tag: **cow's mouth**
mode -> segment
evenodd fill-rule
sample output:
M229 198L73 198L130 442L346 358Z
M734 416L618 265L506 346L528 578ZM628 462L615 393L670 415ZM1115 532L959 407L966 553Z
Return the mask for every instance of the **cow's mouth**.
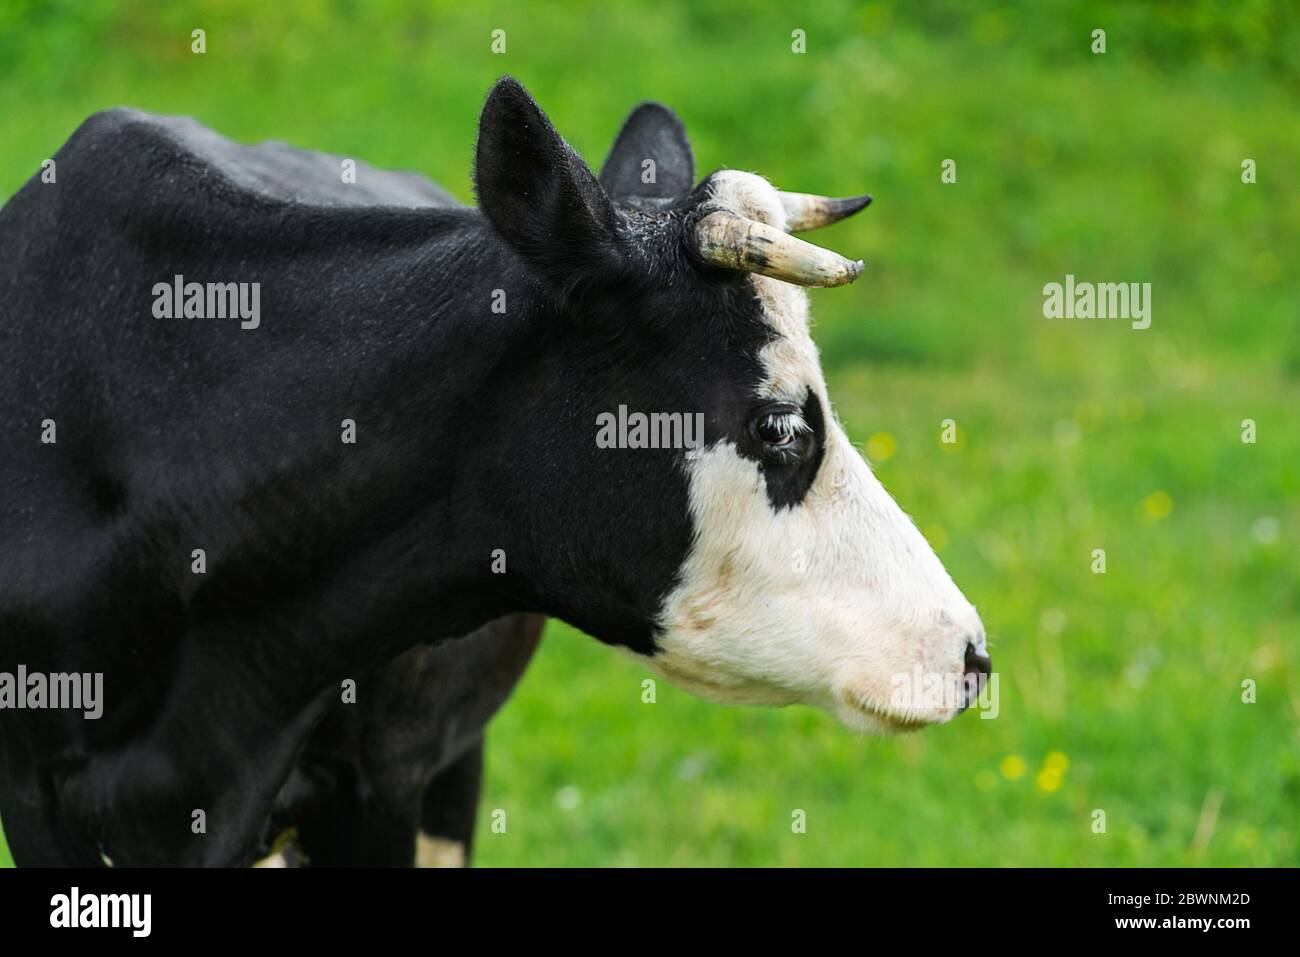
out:
M895 733L911 731L915 731L935 722L936 718L899 711L881 706L861 695L851 690L844 694L843 699L855 713L867 717L873 725L877 726L882 730Z

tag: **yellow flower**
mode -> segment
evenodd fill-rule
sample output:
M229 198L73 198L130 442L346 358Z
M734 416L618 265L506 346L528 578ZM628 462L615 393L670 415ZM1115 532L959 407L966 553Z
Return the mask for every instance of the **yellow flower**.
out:
M1044 769L1062 776L1069 766L1068 758L1062 751L1053 751L1048 753L1044 761Z
M896 439L889 432L880 432L871 436L867 443L866 450L868 458L873 462L883 462L893 457L897 449Z
M1021 777L1026 772L1026 763L1022 757L1018 755L1009 755L1002 760L1000 764L1000 769L1004 777L1010 780L1015 780Z
M1038 789L1046 793L1051 793L1057 790L1061 783L1061 777L1059 773L1055 772L1048 768L1044 768L1036 775L1036 784Z
M1143 501L1141 505L1142 510L1149 521L1157 521L1165 518L1173 511L1173 499L1166 491L1155 491L1148 495Z

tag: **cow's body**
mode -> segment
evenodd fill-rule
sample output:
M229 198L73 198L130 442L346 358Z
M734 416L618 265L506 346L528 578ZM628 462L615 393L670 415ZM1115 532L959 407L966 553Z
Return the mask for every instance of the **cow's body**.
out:
M632 113L598 179L517 82L503 78L481 112L474 170L479 209L462 208L416 178L358 167L356 185L343 182L341 158L233 145L191 123L118 110L90 118L56 156L57 183L29 182L0 213L0 667L104 674L102 720L53 709L0 714L0 810L19 863L248 863L305 743L348 679L359 679L419 643L446 640L509 614L546 613L626 650L685 687L721 701L822 706L854 728L889 731L950 719L971 701L970 681L989 670L980 618L835 420L810 331L806 287L851 283L864 266L789 234L834 223L867 203L779 191L757 175L720 170L694 186L694 161L680 120L652 103ZM260 289L254 318L173 318L165 303L173 280ZM603 419L624 410L699 417L695 444L600 440ZM898 679L922 673L962 692L940 700L898 693Z
M422 411L403 404L429 380L442 380L452 394L473 392L474 346L439 348L424 305L441 294L414 282L432 244L473 231L480 218L419 177L360 168L354 193L342 184L338 159L275 146L239 147L188 121L114 110L91 118L56 156L57 183L29 182L0 213L0 405L5 453L0 460L0 670L104 672L105 717L98 722L58 711L0 712L6 782L0 810L17 860L95 864L115 856L129 863L152 861L233 862L247 859L306 733L340 696L343 679L360 677L415 642L467 632L496 610L421 600L439 590L421 577L420 551L440 547L439 450L416 435ZM264 326L242 331L236 319L154 319L150 287L176 273L198 281L261 281ZM413 339L410 349L373 351L377 331ZM197 837L177 814L203 810L208 833ZM340 442L345 417L359 423L356 446ZM34 440L46 418L57 424L54 445ZM207 574L193 574L193 548L206 551Z

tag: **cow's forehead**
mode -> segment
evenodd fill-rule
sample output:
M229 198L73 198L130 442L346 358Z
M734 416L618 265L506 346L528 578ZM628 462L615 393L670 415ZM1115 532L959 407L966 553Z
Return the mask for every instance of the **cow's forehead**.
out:
M711 198L714 204L738 215L784 230L786 226L786 214L778 192L765 178L756 174L737 170L720 170L710 178Z
M825 390L818 354L809 332L809 306L806 291L798 285L756 274L750 277L762 318L774 335L761 351L760 358L766 374L758 392L763 396L799 403L808 389L825 399ZM733 170L723 170L713 175L711 182L711 202L733 213L785 230L786 213L778 192L766 179L756 174Z

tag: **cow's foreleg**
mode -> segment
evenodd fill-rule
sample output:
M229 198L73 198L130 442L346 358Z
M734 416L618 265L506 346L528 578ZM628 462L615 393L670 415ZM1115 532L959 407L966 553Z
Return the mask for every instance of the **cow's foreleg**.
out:
M480 794L483 763L483 737L431 781L424 794L416 852L416 865L420 867L452 867L467 866L470 859L477 808Z
M60 826L69 834L84 835L106 862L118 866L245 866L252 863L269 823L276 798L323 706L322 700L289 717L250 708L220 708L219 695L190 693L183 686L174 697L175 708L155 722L152 735L140 736L121 749L92 753L53 781L59 797ZM232 687L222 680L215 686Z
M418 794L405 789L358 782L332 788L316 796L310 807L303 809L297 825L298 843L310 867L410 867L413 862L413 851L419 813Z
M4 824L7 843L15 864L21 867L103 866L103 862L89 842L73 840L60 825L57 797L49 784L33 765L23 743L11 733L0 733L0 820Z

